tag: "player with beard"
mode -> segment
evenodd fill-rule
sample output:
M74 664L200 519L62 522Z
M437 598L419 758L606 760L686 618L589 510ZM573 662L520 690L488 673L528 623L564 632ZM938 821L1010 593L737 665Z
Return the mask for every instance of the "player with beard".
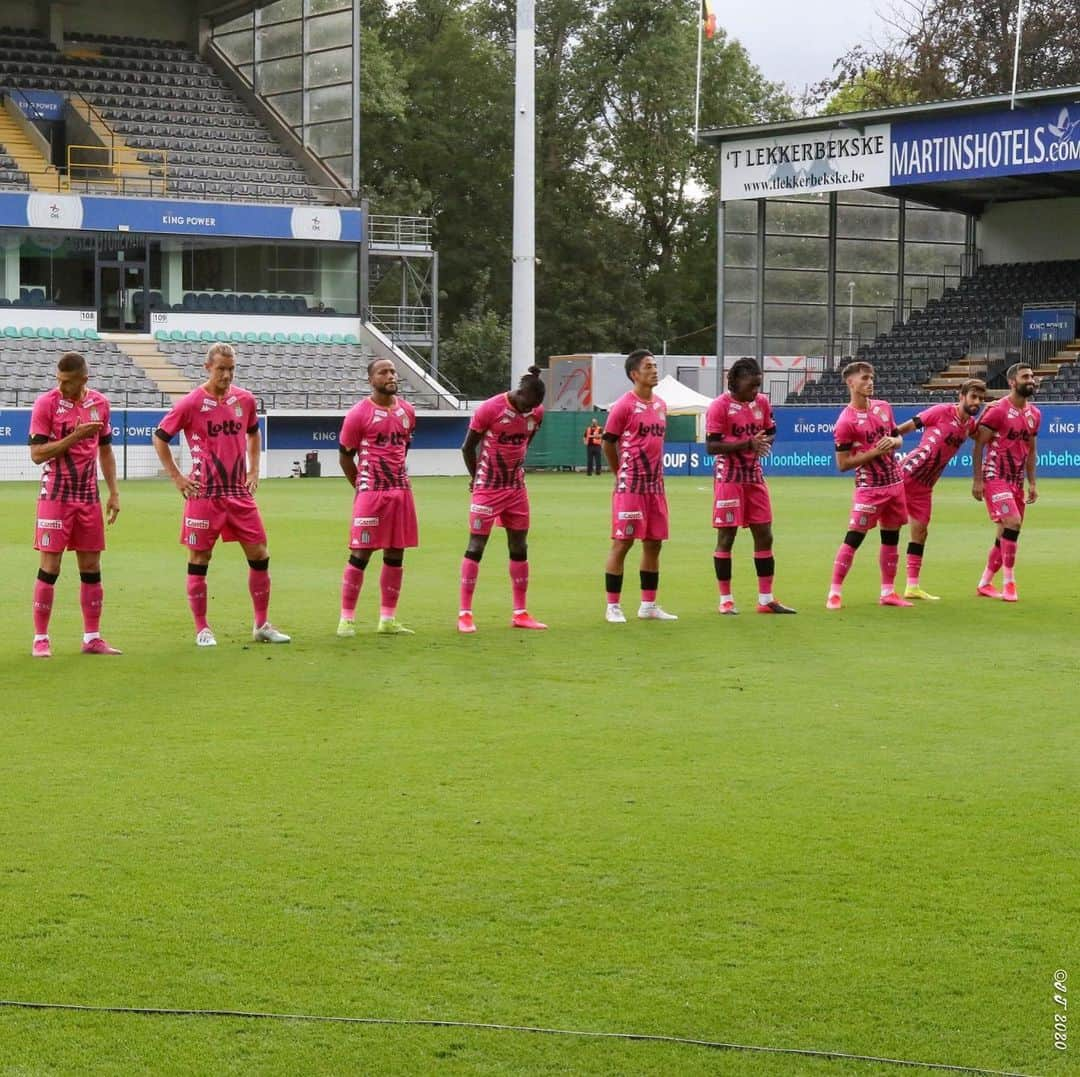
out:
M975 440L973 459L973 495L976 500L984 501L991 519L996 525L997 535L976 592L981 596L1015 603L1018 599L1014 571L1018 541L1027 505L1036 502L1037 435L1042 421L1039 409L1029 402L1038 387L1033 369L1027 363L1016 363L1008 369L1006 376L1010 392L986 410L981 419ZM992 583L998 569L1003 570L1003 587L999 593ZM1024 478L1028 481L1026 499L1024 493Z
M986 384L980 379L968 379L961 384L957 404L944 403L925 409L899 426L901 436L913 430L922 430L920 442L901 462L906 502L910 524L910 539L907 549L907 581L903 598L936 602L938 598L920 587L920 573L932 510L933 488L950 461L969 438L974 438L986 393Z

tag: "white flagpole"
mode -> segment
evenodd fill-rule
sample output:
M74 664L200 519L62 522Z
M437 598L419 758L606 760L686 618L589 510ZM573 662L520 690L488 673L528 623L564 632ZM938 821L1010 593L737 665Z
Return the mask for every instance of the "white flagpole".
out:
M698 39L697 44L696 82L695 97L695 110L693 136L694 144L698 142L700 107L702 67L702 50L704 18L703 17L702 0L696 0L697 8Z
M1015 109L1015 105L1022 26L1024 13L1024 0L1018 0L1016 38L1015 45L1010 110Z
M535 50L535 0L517 0L515 42L515 102L514 137L511 349L511 388L515 387L522 376L535 361Z

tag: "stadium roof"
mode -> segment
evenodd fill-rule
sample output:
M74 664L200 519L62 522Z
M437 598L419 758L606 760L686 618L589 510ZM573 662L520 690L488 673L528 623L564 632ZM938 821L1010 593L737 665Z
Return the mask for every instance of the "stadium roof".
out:
M725 148L732 149L734 143L778 144L785 140L798 144L800 136L861 135L869 129L894 131L905 129L918 132L924 143L954 138L960 153L964 136L977 137L992 129L994 119L1014 118L1016 131L1052 110L1061 127L1069 129L1061 136L1050 120L1049 128L1060 141L1080 141L1080 85L1023 91L1015 96L1015 111L1010 109L1011 96L1007 94L915 104L759 124L714 128L700 132L700 142L715 147L724 165ZM993 203L1080 195L1080 153L1062 157L1061 167L1051 167L1044 161L1035 166L1026 157L1013 169L1007 160L993 175L963 175L963 169L928 169L924 183L910 172L899 182L832 185L817 183L817 191L858 187L951 210L980 215ZM764 190L756 197L783 195L784 190ZM803 189L786 188L789 194L806 193L809 184L802 184ZM1068 107L1075 105L1076 121L1069 120ZM725 200L733 195L723 191Z

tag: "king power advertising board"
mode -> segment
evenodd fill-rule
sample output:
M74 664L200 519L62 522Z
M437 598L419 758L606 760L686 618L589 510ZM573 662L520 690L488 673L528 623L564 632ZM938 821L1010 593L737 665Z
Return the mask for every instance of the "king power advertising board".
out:
M824 131L734 140L721 144L721 197L727 201L841 190L882 188L960 180L1080 170L1080 100L1066 104L1030 105L1014 110L970 111L870 126L861 130Z

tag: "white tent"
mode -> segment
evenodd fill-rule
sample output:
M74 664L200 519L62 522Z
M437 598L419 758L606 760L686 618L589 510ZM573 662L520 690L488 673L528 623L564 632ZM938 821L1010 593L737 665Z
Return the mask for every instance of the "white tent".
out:
M707 411L713 399L700 393L679 382L674 376L668 375L659 382L653 391L666 403L668 414L702 414Z

